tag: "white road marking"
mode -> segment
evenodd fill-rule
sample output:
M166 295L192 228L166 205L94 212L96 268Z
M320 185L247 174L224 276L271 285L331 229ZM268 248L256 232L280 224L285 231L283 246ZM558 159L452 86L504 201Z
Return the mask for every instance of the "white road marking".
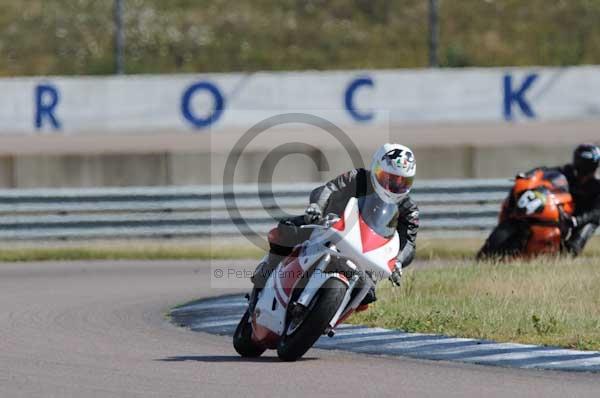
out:
M329 339L324 341L320 339L319 344L324 343L328 345L336 345L340 346L345 345L351 346L352 344L359 343L367 342L384 341L389 340L394 338L407 337L411 335L407 334L403 336L395 333L390 333L393 331L387 330L387 334L374 335L372 334L380 333L386 329L377 332L365 333L357 334L356 337L345 338L341 341L340 339L336 340L337 334L333 339ZM348 333L344 336L354 336L354 333Z
M600 357L596 357L592 358L584 358L568 360L556 361L541 363L530 364L522 367L527 368L535 368L543 366L544 368L553 369L560 369L565 367L576 368L583 370L588 370L585 368L593 367L597 367L600 371Z
M191 328L196 330L201 329L219 327L225 326L236 325L239 323L239 319L235 319L237 320L223 321L201 322L192 325Z
M402 350L406 351L418 349L419 347L432 345L441 346L454 343L461 341L461 339L454 339L450 338L446 339L439 339L429 338L429 339L410 341L404 341L385 343L385 338L381 344L370 344L357 347L352 350L361 351L367 351L380 350L384 353L391 350ZM389 341L391 336L386 336ZM403 337L411 337L409 334Z
M390 332L390 329L377 328L359 327L361 328L349 329L347 328L337 329L336 336L349 336L370 334L377 333L386 332ZM346 325L341 325L344 326Z
M231 316L220 316L204 317L198 321L194 322L190 324L190 328L193 329L211 328L213 327L230 325L239 323L241 315L233 315Z
M246 300L242 300L236 299L235 301L233 300L225 302L205 303L201 303L193 304L175 308L171 311L172 313L197 311L211 309L237 308L242 308L248 305Z
M558 356L581 355L576 352L569 352L565 350L554 350L550 349L548 350L538 350L522 352L510 352L495 354L484 356L476 356L463 358L462 360L470 362L483 362L490 361L495 362L500 361L539 358L540 362L543 361L543 357Z
M469 354L476 355L478 351L501 350L506 350L520 348L522 345L506 343L494 343L487 341L483 341L472 339L462 339L462 342L471 343L466 345L455 347L448 347L443 345L432 347L427 355L434 356L437 358L444 359L444 357L458 356L459 355L465 357Z

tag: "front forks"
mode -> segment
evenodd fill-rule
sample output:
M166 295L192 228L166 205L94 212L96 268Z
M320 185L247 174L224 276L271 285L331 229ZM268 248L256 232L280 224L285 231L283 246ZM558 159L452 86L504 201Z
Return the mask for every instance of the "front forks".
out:
M342 302L329 324L330 331L335 327L339 319L341 318L342 314L348 305L350 301L355 287L359 280L359 276L355 274L352 277L349 282L348 289L347 287L346 293Z
M342 303L333 317L326 332L331 337L333 336L335 327L336 327L338 322L358 307L371 288L371 284L367 282L363 284L359 291L352 300L352 295L357 286L358 283L361 278L358 274L354 274L349 282L349 285Z

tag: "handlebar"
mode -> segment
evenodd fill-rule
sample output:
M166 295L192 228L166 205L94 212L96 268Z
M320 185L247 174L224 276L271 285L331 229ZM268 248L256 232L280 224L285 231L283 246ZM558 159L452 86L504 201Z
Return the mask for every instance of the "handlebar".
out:
M341 219L337 214L333 213L330 213L321 219L321 223L317 224L311 224L301 225L300 228L303 229L311 228L318 229L327 229L331 227L332 225L336 223Z

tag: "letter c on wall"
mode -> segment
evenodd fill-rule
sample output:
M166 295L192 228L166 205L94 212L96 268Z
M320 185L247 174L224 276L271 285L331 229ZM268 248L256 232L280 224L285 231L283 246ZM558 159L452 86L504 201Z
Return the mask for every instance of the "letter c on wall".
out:
M195 128L199 129L207 127L215 123L221 116L224 109L225 101L223 96L217 86L209 82L203 81L194 84L185 90L181 103L181 112L185 119L192 124ZM208 92L214 99L214 108L208 117L202 118L194 115L191 105L192 100L194 95L203 90Z
M354 100L355 93L359 88L363 86L374 87L374 82L370 77L366 76L355 79L351 82L347 88L345 94L345 108L350 114L354 120L361 122L366 122L371 120L374 118L374 114L372 111L368 112L361 112L355 107Z

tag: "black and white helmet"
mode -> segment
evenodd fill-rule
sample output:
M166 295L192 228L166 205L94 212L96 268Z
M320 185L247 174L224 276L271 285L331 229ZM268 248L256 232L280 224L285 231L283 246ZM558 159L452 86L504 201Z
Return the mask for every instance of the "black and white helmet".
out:
M594 174L598 168L600 161L600 148L593 144L581 144L575 149L573 157L573 166L576 171L578 176L585 176Z
M373 157L371 167L371 180L376 192L381 198L387 202L397 203L407 195L412 187L416 171L416 162L413 152L408 147L398 144L386 143L376 151Z

